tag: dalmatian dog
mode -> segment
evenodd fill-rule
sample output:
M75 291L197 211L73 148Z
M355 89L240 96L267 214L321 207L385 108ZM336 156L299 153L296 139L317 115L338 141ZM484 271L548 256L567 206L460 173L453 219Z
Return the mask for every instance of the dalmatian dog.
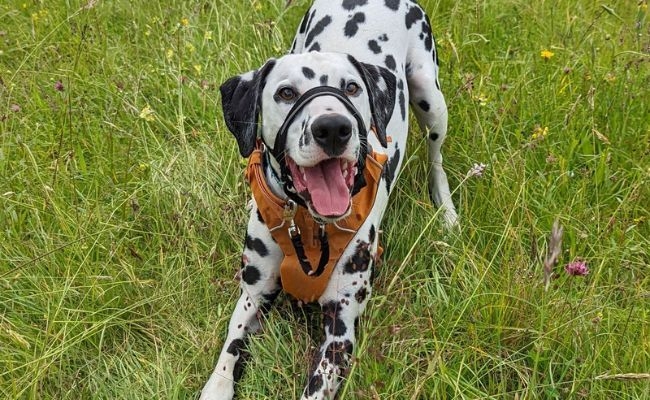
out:
M241 155L247 157L258 147L263 153L263 176L274 195L284 199L295 198L319 224L335 224L350 213L354 189L364 167L362 157L372 151L386 155L374 203L367 217L339 258L324 290L316 300L322 309L324 338L308 372L302 399L333 399L348 371L352 357L358 321L371 295L372 270L378 255L378 232L388 199L403 162L407 141L409 104L428 143L430 195L442 212L445 225L452 226L458 222L442 162L441 149L447 130L447 108L438 80L438 59L428 17L414 0L316 0L302 20L289 54L268 61L258 69L230 78L221 87L225 123L236 139ZM201 393L201 400L228 400L234 397L236 381L242 376L247 336L260 330L260 321L283 288L280 272L283 254L253 198L244 245L240 274L241 295L232 314L225 342L213 372ZM308 96L304 95L324 89L324 93Z

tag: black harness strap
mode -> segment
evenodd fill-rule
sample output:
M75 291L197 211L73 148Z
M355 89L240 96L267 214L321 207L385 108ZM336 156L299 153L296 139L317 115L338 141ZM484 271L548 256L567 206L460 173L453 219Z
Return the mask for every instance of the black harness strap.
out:
M291 240L302 270L306 275L313 276L320 276L323 272L329 260L329 246L327 234L323 226L321 226L319 237L320 238L321 254L317 269L314 271L309 260L305 254L304 245L303 246L301 235L299 231L294 234L290 234Z

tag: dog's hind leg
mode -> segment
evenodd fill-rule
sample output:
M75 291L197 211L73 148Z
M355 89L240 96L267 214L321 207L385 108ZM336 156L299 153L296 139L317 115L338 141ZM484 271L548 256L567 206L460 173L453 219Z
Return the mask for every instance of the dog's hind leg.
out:
M231 400L234 395L234 384L242 376L246 352L246 339L249 334L257 332L261 327L259 317L267 311L281 290L281 285L279 279L279 267L283 256L280 249L273 240L267 227L263 224L255 206L253 206L244 245L240 275L241 294L231 318L228 329L227 337L215 368L208 381L202 390L200 400Z
M413 39L408 52L406 72L411 105L421 130L426 134L429 154L429 193L436 206L442 207L445 225L451 227L457 224L457 214L452 199L446 174L443 168L443 162L441 150L447 131L448 113L446 103L438 82L438 69L437 60L433 38L429 36L430 40Z

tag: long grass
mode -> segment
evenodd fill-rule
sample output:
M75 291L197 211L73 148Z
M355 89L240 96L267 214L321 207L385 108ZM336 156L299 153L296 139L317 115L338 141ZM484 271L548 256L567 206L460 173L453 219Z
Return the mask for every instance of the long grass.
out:
M351 374L341 391L344 399L650 399L650 210L650 30L647 1L423 0L437 36L441 62L441 82L450 108L450 132L444 148L445 163L462 221L459 233L445 233L426 194L425 147L421 135L413 131L406 163L386 217L381 238L386 250L369 307L363 318ZM86 399L195 398L214 365L239 288L235 276L246 218L247 189L242 180L243 163L222 120L217 87L228 77L260 66L268 58L286 52L307 0L185 1L7 1L0 6L0 399ZM318 314L296 312L283 297L264 323L263 333L250 339L251 358L238 392L241 399L290 399L300 397L311 352L319 339ZM562 250L546 291L542 264L554 220L564 227ZM591 272L585 277L565 274L565 264L585 260ZM474 163L488 165L481 176L467 176Z

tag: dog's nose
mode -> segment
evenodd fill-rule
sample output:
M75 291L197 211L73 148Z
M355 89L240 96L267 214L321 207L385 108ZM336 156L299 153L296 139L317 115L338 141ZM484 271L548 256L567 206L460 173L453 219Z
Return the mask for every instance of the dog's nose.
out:
M312 123L311 128L312 134L315 140L325 152L328 156L337 156L342 154L352 134L352 125L348 118L335 114L317 117Z

